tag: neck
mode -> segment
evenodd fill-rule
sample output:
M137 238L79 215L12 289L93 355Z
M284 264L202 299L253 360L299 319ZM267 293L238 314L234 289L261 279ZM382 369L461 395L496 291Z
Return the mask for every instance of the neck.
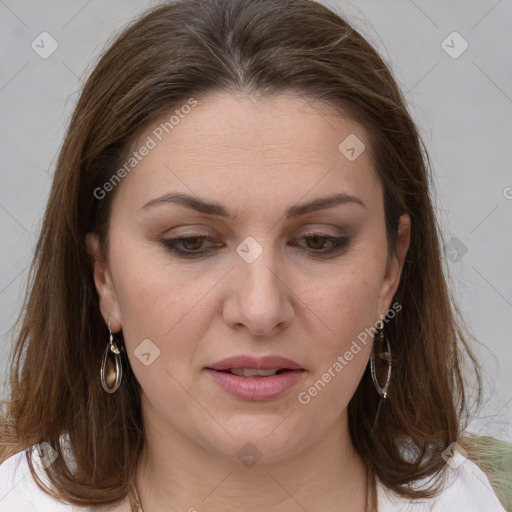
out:
M145 512L175 511L200 512L206 509L210 512L255 512L263 509L269 512L295 512L299 510L314 510L318 512L346 511L359 512L366 510L367 490L367 473L363 462L351 443L346 416L341 416L324 435L299 452L271 463L259 462L252 466L247 466L198 445L167 424L145 423L146 443L139 459L136 475L136 484L142 507Z

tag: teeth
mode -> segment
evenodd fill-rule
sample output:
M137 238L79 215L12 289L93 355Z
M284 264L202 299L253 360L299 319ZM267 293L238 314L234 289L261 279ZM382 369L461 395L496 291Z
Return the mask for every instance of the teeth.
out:
M261 369L249 369L243 368L245 369L231 369L230 372L235 375L239 376L250 377L260 376L264 377L271 376L275 375L279 369L269 369L265 370Z

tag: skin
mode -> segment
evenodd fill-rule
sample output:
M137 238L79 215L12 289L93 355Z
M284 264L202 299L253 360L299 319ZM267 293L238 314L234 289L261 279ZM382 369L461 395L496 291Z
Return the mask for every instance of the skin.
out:
M371 165L368 138L362 126L320 104L291 93L258 99L224 92L198 98L198 104L116 187L112 208L108 262L100 260L97 235L88 233L86 242L93 264L102 315L114 332L123 331L129 361L143 391L142 400L147 442L137 467L136 482L145 512L179 510L296 512L303 509L324 512L335 510L364 511L366 498L366 469L349 438L347 408L367 365L371 347L369 342L306 406L297 397L319 379L365 328L372 326L390 309L410 241L410 218L401 216L396 254L388 260L382 187ZM292 359L306 369L299 384L284 395L266 402L242 400L225 393L203 368L238 353L259 356L275 354ZM219 203L239 213L235 220L204 214L171 202L140 210L145 203L168 192L181 192ZM356 195L364 204L347 203L309 213L293 219L281 220L287 207L335 193ZM213 237L213 242L192 239L181 249L211 251L189 260L167 250L160 239L192 234ZM368 148L355 161L349 161L337 148L349 134L355 134ZM248 235L256 239L264 252L249 264L234 250ZM318 251L332 247L328 239L305 238L315 230L327 235L348 235L348 246L323 257ZM147 338L160 350L160 356L146 367L133 352ZM241 463L236 453L249 441L263 457L251 468ZM140 138L141 145L152 132L152 126Z

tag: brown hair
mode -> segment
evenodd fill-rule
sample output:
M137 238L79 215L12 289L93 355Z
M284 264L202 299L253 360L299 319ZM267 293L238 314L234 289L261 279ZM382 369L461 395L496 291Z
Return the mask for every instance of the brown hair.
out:
M394 250L399 216L405 212L411 216L411 242L395 299L402 307L399 317L385 326L393 351L393 371L389 399L381 401L367 369L349 406L349 424L352 441L372 474L393 490L407 497L426 497L436 492L440 478L434 478L430 488L417 492L408 484L425 476L441 477L445 463L440 453L460 436L467 411L463 374L465 360L476 373L476 389L480 398L480 370L468 346L465 326L448 288L442 265L441 236L430 197L432 185L426 152L400 92L388 68L364 38L336 13L311 0L184 0L154 7L124 30L103 55L84 86L62 146L31 270L11 367L11 393L0 439L3 458L44 440L63 456L59 439L65 435L77 469L72 473L61 456L45 471L57 490L47 492L77 505L116 505L128 493L144 438L140 407L140 388L126 360L122 387L111 396L102 390L99 371L106 338L84 238L90 230L99 234L103 255L108 258L108 221L114 191L99 201L94 194L122 164L144 127L188 98L217 90L262 95L293 91L349 114L367 130L375 170L383 185L387 234L390 252Z

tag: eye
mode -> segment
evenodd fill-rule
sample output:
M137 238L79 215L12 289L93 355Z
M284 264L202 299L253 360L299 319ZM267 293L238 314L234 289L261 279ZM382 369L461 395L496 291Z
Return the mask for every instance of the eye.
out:
M327 237L324 236L315 235L311 236L305 237L305 239L309 240L310 244L307 245L313 249L324 249L325 243L327 240L328 242ZM311 245L312 242L312 247Z
M190 234L190 235L167 239L162 239L161 242L167 250L183 257L195 257L203 255L211 249L204 249L203 245L205 241L214 242L213 238L204 235L196 234Z
M182 238L181 240L186 250L190 250L194 251L200 249L201 249L202 245L203 245L204 239L203 237L189 237L185 238Z
M212 237L194 233L183 236L166 239L162 239L161 242L167 250L178 256L186 258L195 258L203 256L223 244L216 243ZM306 244L298 243L292 243L313 255L322 256L340 251L348 246L349 240L346 236L336 236L319 232L313 232L297 239L300 241L305 240ZM205 242L209 242L211 245L205 247Z
M330 254L348 247L349 239L345 236L336 236L318 232L312 232L298 239L307 241L305 245L306 249L311 249L310 253L321 255ZM304 247L303 243L297 245Z

